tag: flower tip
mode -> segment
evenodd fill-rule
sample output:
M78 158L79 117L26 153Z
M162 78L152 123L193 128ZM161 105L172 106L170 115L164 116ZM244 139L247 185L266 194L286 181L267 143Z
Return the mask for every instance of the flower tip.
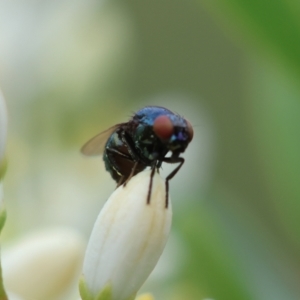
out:
M147 202L147 198L149 190L150 182L151 170L145 170L132 177L125 187L124 185L117 188L109 199L118 197L121 201L122 202L128 197L135 201L134 205L137 206L141 205L144 206ZM151 191L150 200L148 204L150 206L155 206L157 209L166 208L165 198L166 198L165 180L162 178L158 172L155 172L153 176L152 183ZM113 197L115 193L116 197ZM119 198L118 195L118 194L120 194ZM170 202L170 199L167 201Z

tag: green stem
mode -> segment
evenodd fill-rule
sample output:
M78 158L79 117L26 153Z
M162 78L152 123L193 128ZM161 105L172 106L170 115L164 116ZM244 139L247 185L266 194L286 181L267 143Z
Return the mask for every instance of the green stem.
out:
M8 298L4 288L2 274L2 270L1 261L0 263L0 300L8 300Z
M0 300L8 300L7 294L6 294L3 282L2 271L1 258L0 260ZM3 229L6 219L6 211L4 207L2 207L0 211L0 234L2 230ZM2 204L3 206L3 203Z
M7 161L5 158L1 160L0 163L0 181L3 179L6 172L7 166Z

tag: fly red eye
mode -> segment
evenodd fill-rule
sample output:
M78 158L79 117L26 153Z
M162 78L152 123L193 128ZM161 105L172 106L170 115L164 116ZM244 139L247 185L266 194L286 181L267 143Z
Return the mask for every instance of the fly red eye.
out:
M186 119L187 127L187 131L189 136L190 142L193 138L193 129L191 123L187 120Z
M159 116L154 120L153 129L154 133L161 139L165 140L170 138L172 135L174 131L174 127L171 121L168 116L162 115L160 116Z

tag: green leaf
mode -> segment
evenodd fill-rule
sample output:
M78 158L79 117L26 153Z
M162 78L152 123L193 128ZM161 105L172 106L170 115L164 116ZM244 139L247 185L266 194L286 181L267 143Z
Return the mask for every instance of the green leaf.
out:
M82 300L94 300L94 298L92 294L90 292L85 281L84 277L82 275L79 281L79 289L80 295Z
M3 179L7 169L7 161L5 158L1 161L0 162L0 181Z
M111 284L108 284L95 296L91 293L83 276L82 275L79 281L79 289L82 300L112 300L112 288ZM134 297L129 299L128 300L134 299Z
M199 203L194 202L193 208L178 216L174 220L174 230L184 237L186 246L190 252L186 258L185 265L181 272L178 282L183 288L187 287L187 299L202 299L207 297L211 297L217 299L239 299L248 300L254 298L245 280L245 270L237 264L235 254L229 245L225 242L223 226L212 214L211 208L207 207L209 202L205 205L199 201ZM199 287L194 291L192 286Z
M256 44L270 56L273 54L279 55L287 65L295 70L300 76L300 6L299 1L275 0L254 0L250 1L242 0L217 0L213 1L207 0L206 3L212 12L217 14L236 32L247 41L249 46Z
M4 288L2 274L2 267L0 263L0 300L8 300L8 298Z
M6 212L6 210L5 209L1 209L0 212L0 234L4 226L6 219L6 215L7 217Z
M138 293L135 293L127 299L125 300L134 300L136 298L136 294Z
M95 298L95 300L112 300L112 288L110 284L107 284L100 292Z
M252 128L256 142L262 168L262 171L272 197L272 204L276 212L275 216L279 218L280 225L284 228L288 238L293 240L300 248L300 229L299 225L300 215L300 186L299 182L300 174L300 138L299 134L300 124L300 90L298 85L288 78L286 74L277 71L272 67L262 63L256 64L252 62L249 68L252 72L251 76L252 80L249 88L250 92L248 104L248 111L250 115Z

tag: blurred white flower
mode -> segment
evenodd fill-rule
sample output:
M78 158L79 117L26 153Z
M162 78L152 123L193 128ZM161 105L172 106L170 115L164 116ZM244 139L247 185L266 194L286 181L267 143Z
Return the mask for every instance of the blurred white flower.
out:
M153 178L153 182L150 205L147 205L146 200L149 187L150 171L144 171L133 177L125 187L121 186L115 190L106 203L101 211L95 224L87 248L83 268L83 275L80 284L80 291L83 299L90 297L98 297L103 293L108 293L111 300L122 300L133 299L139 289L154 268L165 246L170 231L172 216L171 203L169 199L169 207L165 209L165 182L157 172Z
M4 176L6 165L5 156L4 158L5 152L6 143L7 131L7 111L5 101L1 91L0 89L0 233L4 225L6 217L6 214L4 206L3 194L2 177Z
M5 101L1 91L0 89L0 181L1 179L1 175L3 174L4 162L4 157L6 144L7 130L7 111Z
M14 245L3 251L2 260L2 265L4 285L6 289L26 299L44 300L47 299L67 299L60 295L66 295L72 287L75 288L74 284L78 279L83 258L84 250L84 242L81 236L76 232L70 229L58 229L40 231L22 239ZM73 295L73 299L77 297Z
M7 292L8 299L11 300L26 300L24 298L16 294L9 292Z

